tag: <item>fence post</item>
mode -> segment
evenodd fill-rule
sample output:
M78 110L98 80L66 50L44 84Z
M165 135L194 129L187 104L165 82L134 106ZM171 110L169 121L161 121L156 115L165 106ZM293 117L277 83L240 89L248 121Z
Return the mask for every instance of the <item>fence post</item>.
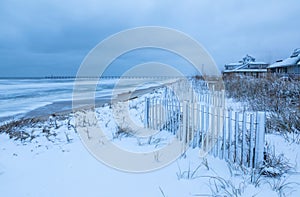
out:
M225 106L225 90L222 90L222 100L221 98L222 102L221 104L224 108Z
M235 152L234 150L235 154L235 157L234 162L236 163L238 160L238 148L239 132L239 113L237 112L235 112Z
M155 108L155 99L153 96L152 101L152 129L155 129L155 118L156 120L155 111L156 111Z
M163 100L164 99L160 98L160 106L159 104L160 112L160 129L163 129L164 121L164 115L163 117L164 113L163 115L164 109L163 104Z
M145 103L144 118L144 126L145 128L149 128L149 98L145 97Z
M195 124L194 126L195 120L195 105L194 100L190 103L189 107L190 105L190 109L189 112L190 110L189 117L190 117L189 120L190 118L191 129L190 136L192 144L193 142L193 147L194 147L195 131L194 133L195 129Z
M177 133L179 134L177 135L179 140L182 141L183 126L183 122L180 122L184 120L182 119L184 118L180 119L179 128ZM179 111L180 115L183 114L183 108L182 110L183 106L183 102L181 100L179 103Z
M210 116L209 105L207 105L206 108L206 122L205 127L206 125L206 130L205 134L206 132L205 139L206 139L205 144L205 151L208 151L209 143L209 131L207 130L211 129L209 127L209 120Z
M158 102L160 102L159 98L156 98L156 130L159 130L160 128L160 110L159 112L160 108L159 110L160 106L159 108L160 103Z
M264 157L264 147L265 129L265 113L263 112L257 112L257 128L256 133L255 156L255 166L256 168L260 166L263 161Z
M232 112L230 109L228 112L228 160L231 161L232 161Z
M168 99L168 103L167 107L168 106L167 108L168 118L167 118L169 122L168 126L169 126L170 129L169 129L171 133L175 134L173 128L172 120L173 116L172 115L173 111L172 106L173 105L172 100L172 95L171 98Z
M191 109L190 108L190 103L191 102L187 101L186 106L186 142L189 148L191 135L190 128L190 113Z
M216 127L215 120L215 105L212 105L211 108L211 123L210 128L211 126L210 145L210 149L211 149L210 151L214 157L216 157L215 150L215 125Z
M187 128L188 124L187 126L187 113L188 115L187 111L188 109L187 110L188 105L187 107L188 104L187 101L184 101L183 104L183 113L182 117L183 121L183 129L182 136L182 140L184 144L184 146L187 142L188 133Z
M149 106L148 111L149 115L148 120L148 128L151 128L151 119L152 115L151 110L151 98L149 98Z
M181 117L182 111L182 102L178 100L175 100L173 97L173 112L175 112L174 115L173 122L174 132L176 132L176 126L178 126L178 128L177 133L179 129L179 132L181 132L182 125L180 117ZM177 111L177 115L176 113Z
M222 159L223 159L227 160L226 151L226 110L224 110L223 113L223 129L222 127L223 132L222 136L223 138L222 143L223 141L222 152Z
M253 138L254 134L253 136L254 126L254 121L253 114L250 114L250 135L249 139L250 137L249 150L250 150L249 157L249 166L247 166L251 168L255 167L253 165L253 147L254 149L253 144Z
M175 130L173 128L173 96L170 96L172 97L168 99L168 116L170 131L171 133L175 134Z
M200 109L201 117L200 131L201 133L201 146L204 152L204 129L205 131L204 122L204 105L201 105L201 111Z
M217 90L215 94L216 98L216 106L220 106L219 103L220 98L219 100L220 92L218 91Z
M197 115L196 120L196 141L195 145L197 145L194 147L199 147L200 137L200 131L201 133L200 126L200 103L197 103L196 108L196 117Z
M223 108L217 107L217 130L216 135L217 139L216 143L217 141L217 147L216 145L217 152L216 150L217 157L221 158L220 157L220 124L221 120L220 122L221 117L221 113L220 113L222 109Z
M219 105L220 107L224 107L223 104L223 91L220 91L219 94Z
M162 120L161 124L162 128L161 126L162 130L166 122L166 118L165 113L166 109L165 106L164 99L160 100L162 101L161 106L161 115L162 119L161 122Z
M157 127L157 120L158 116L157 109L157 98L155 98L154 101L154 128L156 131Z
M169 96L168 92L169 92L167 87L165 87L164 96L163 102L164 116L163 114L164 119L165 120L163 120L166 126L166 128L164 129L168 130L167 126L169 125L167 124L169 120L168 115L169 110L168 109L168 96L169 98L168 94Z
M246 114L244 110L243 115L242 130L242 140L241 155L241 165L242 165L247 166L245 165L246 163L247 152L246 149L247 149L246 146L247 146L246 143L246 130L247 132L246 125L247 120L246 118Z

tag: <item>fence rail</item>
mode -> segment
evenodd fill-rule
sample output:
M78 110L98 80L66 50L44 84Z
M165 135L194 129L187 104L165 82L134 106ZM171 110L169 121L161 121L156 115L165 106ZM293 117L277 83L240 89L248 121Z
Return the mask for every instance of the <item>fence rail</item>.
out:
M224 91L211 91L192 93L188 89L185 93L185 99L179 99L171 89L166 88L163 97L145 98L145 108L144 127L157 130L166 130L174 134L186 146L194 148L199 148L205 152L221 159L242 165L246 167L255 168L259 167L263 161L265 126L265 112L259 112L252 113L246 112L238 112L224 108L225 100Z

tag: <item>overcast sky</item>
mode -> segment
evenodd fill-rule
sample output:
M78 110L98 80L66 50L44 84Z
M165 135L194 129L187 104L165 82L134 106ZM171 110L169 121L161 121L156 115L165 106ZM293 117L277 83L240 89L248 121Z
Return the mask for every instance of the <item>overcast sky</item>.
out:
M142 26L161 26L173 28L186 33L201 43L212 56L219 67L222 69L225 63L235 62L241 59L244 55L249 54L255 57L257 61L263 61L270 63L288 56L292 53L293 49L300 47L300 25L299 14L300 0L254 0L250 1L234 0L186 0L182 1L166 0L144 0L105 1L87 0L83 1L69 0L46 0L40 1L36 0L0 0L0 77L16 76L74 75L87 53L101 41L110 35L125 29Z

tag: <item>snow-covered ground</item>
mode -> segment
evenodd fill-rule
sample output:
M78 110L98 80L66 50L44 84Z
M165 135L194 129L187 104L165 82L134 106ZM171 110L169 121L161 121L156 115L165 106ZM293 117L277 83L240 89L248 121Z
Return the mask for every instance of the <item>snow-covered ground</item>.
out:
M146 173L133 173L118 171L104 164L93 157L82 143L78 134L74 129L74 113L63 117L51 117L46 121L19 127L18 130L27 132L33 137L22 140L16 140L10 139L8 134L0 133L0 196L132 196L163 196L174 197L197 196L300 196L300 177L298 173L299 156L300 150L298 144L288 142L280 135L267 135L266 139L271 147L275 147L275 155L283 154L292 168L279 178L273 178L261 176L252 184L250 174L247 170L208 155L204 158L199 158L199 149L190 149L173 163L158 170ZM96 109L97 119L110 140L122 148L144 151L152 150L168 142L172 135L163 131L156 135L156 140L152 139L153 143L147 143L140 138L122 133L118 133L118 128L112 116L112 107L108 105ZM129 105L131 118L138 124L142 124L141 110L143 110L144 97L131 100ZM229 101L227 105L235 107L233 101Z

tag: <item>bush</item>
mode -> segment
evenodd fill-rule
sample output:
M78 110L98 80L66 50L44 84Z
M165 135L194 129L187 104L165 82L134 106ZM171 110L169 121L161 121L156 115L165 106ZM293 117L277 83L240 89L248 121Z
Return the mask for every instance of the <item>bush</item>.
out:
M274 146L272 151L268 145L264 154L264 162L260 169L259 170L259 174L264 176L271 177L280 177L284 174L288 172L292 171L293 167L292 169L291 165L286 157L282 154L277 155L275 154L275 150Z
M296 133L300 133L300 85L299 81L293 80L283 80L279 78L272 76L262 78L246 77L242 77L237 76L233 77L228 77L224 79L227 97L232 98L238 101L247 103L248 110L259 111L267 111L267 132L271 132L275 131L280 132Z

